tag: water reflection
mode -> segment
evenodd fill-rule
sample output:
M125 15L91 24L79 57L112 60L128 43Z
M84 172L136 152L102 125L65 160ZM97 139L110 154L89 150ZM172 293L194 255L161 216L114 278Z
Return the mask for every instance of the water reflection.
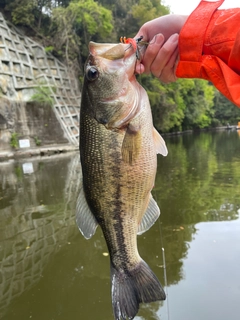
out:
M159 302L143 305L136 320L180 320L184 319L205 320L215 319L222 320L228 318L232 320L238 319L240 311L236 299L240 292L238 269L240 254L238 247L240 239L240 196L240 138L236 132L220 132L167 138L169 153L167 158L159 157L157 178L153 193L161 208L161 219L146 233L139 237L139 251L163 284L167 285L168 298L166 302ZM80 186L79 154L69 154L61 157L6 163L0 165L0 317L5 320L46 319L53 320L102 319L109 320L113 319L111 307L109 258L104 255L107 250L100 228L89 242L81 236L75 224L75 206ZM164 278L163 247L166 261L167 279ZM24 170L31 172L33 168L33 173L24 174ZM24 163L32 163L32 169L31 165L23 166ZM223 304L218 303L219 298Z
M225 287L233 278L236 282L235 289L240 285L239 277L236 278L237 266L240 261L240 251L237 245L240 240L240 233L231 233L231 228L239 231L240 196L240 141L237 132L221 132L212 134L204 133L196 135L188 135L180 137L172 137L168 139L169 156L170 160L166 158L159 158L157 181L154 195L158 200L162 212L161 219L163 234L163 243L165 247L168 284L170 289L167 303L171 303L170 310L171 319L226 319L226 310L233 315L232 319L238 319L239 310L237 303L232 310L232 299L230 291L221 292L221 297L225 299L225 304L221 307L226 309L221 315L219 303L214 303L207 293L210 289L215 296L219 296L220 289L213 280L219 277L218 281ZM233 265L219 264L219 258L216 252L211 252L214 268L205 270L209 273L206 280L201 272L201 268L205 268L205 256L208 251L203 243L205 235L201 237L199 231L199 222L208 225L214 239L214 224L207 224L214 221L233 221L229 228L229 232L225 234L226 246L233 248L235 260ZM194 252L201 262L197 265L191 265L191 272L197 269L199 273L190 279L186 270L186 263L190 261L189 252L192 253L191 244L197 241L201 244ZM203 299L208 306L207 301L212 301L212 309L216 308L216 312L201 312L200 305L203 309ZM169 319L166 303L160 313L162 320ZM229 249L225 252L219 242L215 247L229 260ZM206 290L205 295L200 298L198 288L200 281ZM192 286L188 291L185 286L190 282ZM225 228L225 224L219 224L220 230ZM231 272L234 265L236 272ZM226 273L225 277L221 277L222 273ZM189 307L192 303L193 307Z
M35 285L40 279L45 267L53 254L57 253L61 247L69 241L69 236L76 230L74 213L75 203L75 199L77 195L80 181L79 176L80 171L79 162L79 157L75 155L72 157L63 157L57 158L57 166L54 158L43 160L33 160L31 163L35 174L23 174L24 166L26 162L13 162L1 164L0 169L1 182L0 189L0 294L0 315L2 316L6 311L8 306L12 301Z

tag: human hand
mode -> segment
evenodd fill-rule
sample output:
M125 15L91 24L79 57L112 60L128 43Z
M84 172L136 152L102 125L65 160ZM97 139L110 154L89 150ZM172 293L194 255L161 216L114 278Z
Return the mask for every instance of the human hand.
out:
M167 15L150 21L144 24L140 29L136 36L136 38L143 36L143 41L149 42L148 46L140 62L136 67L136 72L140 74L141 73L151 73L162 81L167 83L178 80L175 74L177 65L179 52L178 49L178 42L179 36L178 34L180 31L188 16L172 15Z
M162 81L166 83L172 82L177 80L175 73L177 65L178 57L178 42L179 34L173 34L165 43L163 34L156 34L152 40L149 44L146 50L140 63L136 65L136 72L140 74L143 73L151 73Z

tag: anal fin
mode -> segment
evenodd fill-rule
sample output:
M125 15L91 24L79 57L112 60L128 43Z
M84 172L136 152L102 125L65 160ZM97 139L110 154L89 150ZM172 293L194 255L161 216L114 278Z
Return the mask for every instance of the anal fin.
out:
M160 210L156 202L153 198L151 194L148 206L146 211L143 216L141 221L138 227L138 231L137 234L140 235L150 229L152 226L156 221L160 215Z
M83 188L82 186L77 200L76 211L76 222L78 227L82 234L86 239L90 239L94 234L98 225L98 224L93 214L90 209L86 200Z

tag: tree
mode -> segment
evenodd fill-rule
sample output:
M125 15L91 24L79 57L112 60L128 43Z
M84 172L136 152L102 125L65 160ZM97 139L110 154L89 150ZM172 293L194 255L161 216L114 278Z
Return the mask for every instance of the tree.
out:
M139 80L142 85L146 90L148 94L152 111L153 116L154 124L157 130L162 132L166 132L174 128L181 131L181 125L184 114L185 104L181 93L182 83L184 80L169 84L165 84L161 83L158 79L152 76L141 75Z
M213 109L214 101L213 103L214 95L214 87L210 85L207 81L203 80L196 79L187 80L192 85L188 89L183 91L183 98L185 102L186 106L184 113L184 117L182 125L183 129L202 128L208 127L211 123L213 114Z
M15 25L32 26L34 23L35 19L34 14L34 10L36 7L35 1L23 0L10 0L6 5L6 6L5 10L11 12L12 21Z
M137 22L138 26L139 27L143 25L146 22L153 19L166 14L169 13L169 8L161 4L161 1L149 0L140 0L139 3L132 6L132 15Z
M88 52L87 46L90 40L100 41L105 39L110 35L113 28L112 19L112 15L110 11L92 0L79 0L77 1L72 1L66 8L62 7L57 7L52 10L52 17L51 34L54 48L56 53L63 55L68 65L73 63L80 53L82 58L79 59L80 65L82 64L82 60L87 56Z
M72 10L60 6L53 9L52 16L52 23L50 29L51 31L53 51L57 56L64 57L67 65L71 64L70 63L70 58L73 62L75 60L78 53L80 43L80 39L78 38L74 29L74 25L77 15L77 13Z
M223 125L232 124L237 125L238 121L240 121L240 109L225 97L217 90L215 90L215 94L213 112L214 112L213 119L213 124Z

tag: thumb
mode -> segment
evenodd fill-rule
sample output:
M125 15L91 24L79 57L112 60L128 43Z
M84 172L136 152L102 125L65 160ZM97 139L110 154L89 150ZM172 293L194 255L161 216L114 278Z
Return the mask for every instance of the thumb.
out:
M149 41L146 31L144 30L144 26L142 26L134 37L134 39L136 39L142 37L142 40L145 41Z

